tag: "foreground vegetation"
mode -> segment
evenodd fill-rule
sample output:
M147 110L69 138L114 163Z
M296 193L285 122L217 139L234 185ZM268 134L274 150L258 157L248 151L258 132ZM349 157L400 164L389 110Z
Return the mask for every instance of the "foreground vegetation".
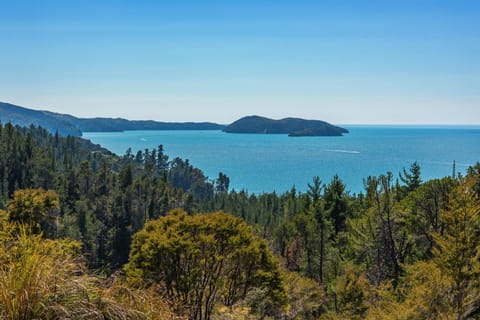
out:
M315 177L304 194L293 189L283 194L270 193L255 195L229 190L229 178L220 173L216 181L210 181L186 160L167 158L162 147L132 153L129 149L122 158L79 138L53 136L39 128L18 128L8 124L0 127L0 260L0 317L7 319L168 319L179 317L194 319L248 319L263 318L302 319L474 319L480 317L480 164L471 167L464 177L454 172L451 177L422 182L420 168L416 162L396 178L392 173L365 179L365 192L358 195L349 194L337 175L326 185Z

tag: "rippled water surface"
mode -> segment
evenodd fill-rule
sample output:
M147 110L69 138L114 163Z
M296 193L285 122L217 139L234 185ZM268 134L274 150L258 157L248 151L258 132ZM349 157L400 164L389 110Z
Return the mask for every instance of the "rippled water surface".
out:
M318 175L324 183L329 182L334 174L338 174L346 184L349 191L357 193L363 191L363 179L370 175L376 175L390 171L397 175L404 167L408 168L416 160L421 166L423 179L437 178L452 174L452 164L455 159L457 171L464 173L468 166L480 160L480 127L403 127L381 126L344 126L351 132L343 137L289 137L285 135L245 134L230 134L219 131L135 131L99 133L88 132L83 136L122 156L129 147L134 151L154 148L163 143L165 151L171 158L178 157L189 159L193 165L200 168L212 179L216 178L219 172L226 173L230 178L232 189L246 189L250 192L274 191L283 192L294 186L299 190L304 191L314 175Z

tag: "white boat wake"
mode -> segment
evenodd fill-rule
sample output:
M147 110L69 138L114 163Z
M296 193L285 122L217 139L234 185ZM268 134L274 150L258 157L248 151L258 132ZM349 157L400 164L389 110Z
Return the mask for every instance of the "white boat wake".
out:
M334 149L325 149L322 151L331 152L341 153L354 154L360 154L360 152L359 151L351 150Z

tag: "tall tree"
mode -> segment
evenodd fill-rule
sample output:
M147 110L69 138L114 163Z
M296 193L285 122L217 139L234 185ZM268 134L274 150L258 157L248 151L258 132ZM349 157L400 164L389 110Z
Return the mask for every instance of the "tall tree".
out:
M421 170L419 165L417 161L415 161L410 167L408 173L404 167L403 172L403 176L401 172L400 174L400 178L402 182L406 184L407 192L413 191L414 190L420 186L422 182L421 175Z
M310 211L313 215L317 221L317 226L319 234L319 265L318 278L321 283L325 282L324 281L326 258L326 243L328 238L329 228L329 222L327 218L326 212L323 210L323 206L321 200L321 194L322 186L320 178L316 175L313 179L313 184L308 184L308 194L311 199L311 204Z
M220 193L224 193L228 192L230 180L228 176L221 172L219 172L219 175L215 182L215 186L216 192Z
M433 259L425 261L419 261L412 265L405 265L406 273L396 290L385 295L369 310L367 318L376 319L455 319L459 320L476 319L480 318L480 235L478 231L480 227L480 205L478 197L472 188L475 181L462 180L457 188L451 193L448 208L442 214L440 219L444 226L443 230L433 231L432 236L434 240Z
M434 262L450 280L451 295L450 299L456 319L467 319L480 316L480 204L478 196L474 193L473 189L474 181L464 181L452 194L448 210L444 212L441 218L445 226L444 232L434 232L433 235L436 245L433 250L434 256Z
M330 184L325 188L324 198L325 204L325 209L327 213L333 221L334 230L336 235L341 231L345 230L345 223L347 216L348 212L347 201L345 191L345 185L336 174L332 180Z

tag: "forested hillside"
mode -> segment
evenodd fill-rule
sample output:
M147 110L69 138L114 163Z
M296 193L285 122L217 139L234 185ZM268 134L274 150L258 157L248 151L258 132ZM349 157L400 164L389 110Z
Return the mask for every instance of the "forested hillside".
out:
M110 319L171 319L175 317L194 319L391 319L475 319L480 317L480 163L475 164L463 175L452 172L453 176L422 182L421 169L416 162L398 175L389 173L376 177L365 177L365 193L353 196L337 175L325 183L313 176L307 192L300 193L293 189L282 194L268 193L258 195L229 190L229 178L222 173L212 182L186 160L169 158L160 144L157 149L134 152L128 149L122 157L80 138L53 135L38 127L22 128L8 124L0 127L0 279L0 317L7 319L63 318Z
M69 121L69 119L63 119L54 117L43 111L34 110L11 104L2 102L0 102L0 120L3 124L10 122L16 125L27 126L33 124L37 126L41 126L54 134L57 130L62 135L81 136L82 132L78 127Z
M11 123L15 125L26 126L33 124L37 126L41 126L53 134L57 132L64 136L82 136L82 132L109 132L131 130L220 130L224 128L224 125L208 122L163 122L148 120L129 120L121 118L80 118L67 114L63 114L47 111L34 110L7 103L0 102L0 122L5 123Z

